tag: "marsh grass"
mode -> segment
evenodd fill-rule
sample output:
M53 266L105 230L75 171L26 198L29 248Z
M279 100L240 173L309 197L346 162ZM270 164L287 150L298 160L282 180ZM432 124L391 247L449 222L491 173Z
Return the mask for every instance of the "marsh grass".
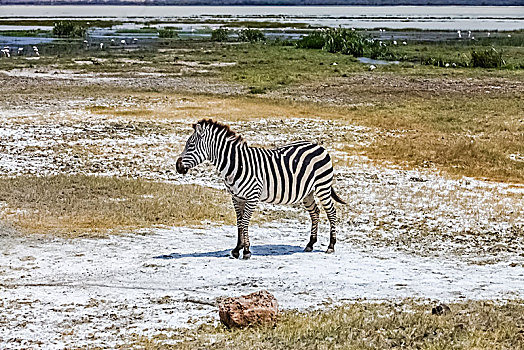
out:
M24 176L13 178L0 178L0 202L6 203L6 207L2 208L2 218L24 233L51 233L69 237L84 236L96 236L118 232L122 230L161 225L198 225L205 221L213 221L219 223L234 224L234 214L229 196L221 191L194 185L177 185L166 183L134 179L77 175L60 175L47 177Z
M205 324L195 329L183 330L175 330L173 337L163 334L149 338L137 335L128 345L148 349L229 349L240 345L249 349L380 349L479 349L522 349L524 345L524 304L519 300L500 303L489 301L473 301L450 304L451 312L443 315L435 315L431 313L432 305L425 302L407 300L400 302L369 303L361 302L336 307L328 306L320 310L303 312L295 311L283 311L275 328L252 328L241 330L229 330L221 325Z

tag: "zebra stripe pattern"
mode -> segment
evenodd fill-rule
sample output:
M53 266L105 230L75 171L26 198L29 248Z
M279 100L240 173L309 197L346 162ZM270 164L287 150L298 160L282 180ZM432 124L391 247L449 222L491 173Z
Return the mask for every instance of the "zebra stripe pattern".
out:
M193 125L194 132L187 141L185 147L176 164L177 171L182 174L206 160L211 161L222 175L226 188L231 193L237 219L238 238L236 247L231 252L233 257L238 258L242 248L244 260L251 256L248 231L249 223L253 212L259 202L279 204L289 204L302 202L309 213L312 221L310 240L304 251L312 251L317 239L320 210L314 197L318 198L327 215L330 225L330 241L326 253L333 253L336 240L336 211L333 201L345 204L338 196L332 187L333 177L333 169L331 159L327 151L321 146L305 141L296 142L273 149L268 149L248 146L242 138L225 125L209 119L204 119Z

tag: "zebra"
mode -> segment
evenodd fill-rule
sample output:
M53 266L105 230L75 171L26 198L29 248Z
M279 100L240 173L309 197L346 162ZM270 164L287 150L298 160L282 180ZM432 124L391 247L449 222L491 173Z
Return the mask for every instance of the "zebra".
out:
M253 212L259 202L278 204L292 204L302 201L310 216L312 222L309 242L305 248L305 252L311 252L316 242L320 212L314 196L317 196L327 215L330 225L330 240L326 253L333 253L336 240L336 211L333 200L339 203L346 204L335 192L332 185L333 179L333 168L330 156L322 146L306 141L299 141L272 149L248 146L243 138L226 125L211 119L202 119L193 125L194 132L188 139L184 149L176 161L176 169L178 173L185 174L192 168L207 160L213 163L222 176L226 187L231 196L236 214L238 235L237 244L230 254L235 258L239 258L240 250L243 249L243 260L251 257L248 227Z

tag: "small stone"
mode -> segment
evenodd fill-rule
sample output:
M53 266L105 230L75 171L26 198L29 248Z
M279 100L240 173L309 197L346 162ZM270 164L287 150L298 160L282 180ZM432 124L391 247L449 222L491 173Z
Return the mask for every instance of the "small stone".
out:
M219 314L221 322L228 328L244 328L253 325L266 325L273 326L276 324L278 311L278 303L275 297L265 289L251 294L234 298L226 298L219 301Z
M446 304L441 304L437 306L432 308L432 314L435 315L443 315L448 313L452 311L451 310Z

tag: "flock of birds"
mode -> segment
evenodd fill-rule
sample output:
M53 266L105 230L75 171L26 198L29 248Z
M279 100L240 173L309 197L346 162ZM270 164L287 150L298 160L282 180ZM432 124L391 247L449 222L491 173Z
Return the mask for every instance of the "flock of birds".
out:
M10 58L11 56L15 54L19 56L24 56L26 51L24 47L12 48L9 46L4 46L0 51L0 57ZM124 39L120 40L119 45L124 46L131 44L138 44L138 38L134 38L131 40L127 41ZM33 53L32 54L33 57L39 57L40 53L37 46L32 46L32 50L28 51ZM97 45L102 51L105 47L105 44L102 42ZM111 46L117 45L116 39L111 39ZM89 48L90 44L86 39L82 42Z
M11 57L11 51L13 50L8 46L4 46L0 51L1 54L0 57L4 57L9 58ZM40 55L39 51L37 46L32 46L32 51L34 56L39 57ZM24 49L23 47L19 47L15 50L13 49L17 54L19 56L25 55L24 54Z

